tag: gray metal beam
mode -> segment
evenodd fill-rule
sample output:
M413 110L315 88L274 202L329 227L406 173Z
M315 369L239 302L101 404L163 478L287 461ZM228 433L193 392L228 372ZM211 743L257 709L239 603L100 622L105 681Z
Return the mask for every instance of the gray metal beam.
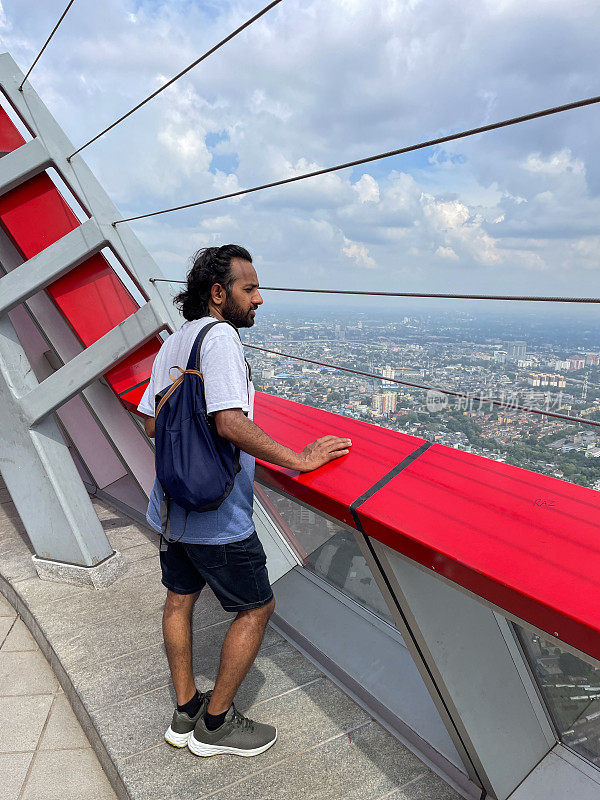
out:
M0 193L6 193L42 171L52 163L51 157L47 150L39 139L35 138L13 151L0 158Z
M84 389L81 395L118 457L129 470L142 491L149 496L155 474L154 463L154 452L150 442L109 386L100 378ZM67 362L81 352L83 347L70 326L46 292L39 292L23 302L23 307L27 309L49 348L56 352L63 364ZM0 265L6 270L13 271L23 264L23 259L4 231L0 230ZM28 349L27 334L14 319L10 319L30 359L31 355ZM85 464L92 474L97 471L96 456L102 463L102 454L94 452L94 458ZM39 374L33 367L38 381L44 380L51 373ZM78 432L71 431L63 418L62 422L71 436L75 438ZM81 431L85 436L88 431Z
M83 206L88 209L101 228L125 268L132 274L164 320L165 326L175 331L181 326L183 319L174 308L168 285L151 283L150 279L162 274L156 263L127 224L113 227L112 222L123 217L81 156L77 155L69 162L66 158L76 149L35 91L29 80L19 92L19 86L23 79L23 74L9 54L0 54L0 84L16 110L38 139L46 148L64 181Z
M515 666L515 648L509 647L499 620L491 609L385 545L370 539L370 543L403 614L398 622L408 647L414 652L414 659L427 682L436 688L432 696L439 708L441 704L452 721L486 791L500 800L506 800L525 777L551 749L556 741L529 675Z
M44 283L47 276L54 272L55 277L77 259L78 252L65 252L65 265L59 265L60 243L54 253L45 253L39 261L39 274L34 276L23 271L14 283L2 284L6 308L10 308L19 298L28 297L26 304L46 306L46 318L52 318L69 353L63 352L64 366L41 383L23 385L5 372L4 386L0 380L0 405L7 395L6 407L10 409L0 425L0 439L16 470L7 482L15 503L28 530L32 527L32 542L43 558L69 562L73 565L89 564L71 545L71 532L54 528L54 536L47 539L37 530L44 515L49 522L61 515L39 489L45 468L51 486L54 474L66 463L73 467L73 463L49 414L80 391L90 404L122 459L133 464L140 484L148 490L151 483L151 450L115 396L105 397L110 390L97 379L162 329L177 330L183 321L172 305L168 286L149 281L161 271L127 225L118 232L111 223L122 217L81 156L66 160L75 148L28 81L18 90L24 76L9 54L0 54L0 85L5 96L32 133L35 138L1 160L0 177L6 191L53 165L80 204L86 208L101 232L101 241L109 246L148 300L148 304L80 354L52 314L43 292L27 293ZM72 492L68 481L64 481L57 492L66 515L72 520L94 512L88 498L83 501L79 494L80 480L75 470ZM47 560L43 568L36 562L37 572L81 581L81 566L73 566L69 573L64 564L57 573ZM90 550L88 536L93 545L96 528L88 521L73 527L73 534L82 537L82 547ZM32 505L24 476L30 470L34 476L31 491L43 500L40 518L36 518L28 504ZM114 576L118 559L112 558L96 569L95 585ZM28 446L43 454L40 461L42 472L37 476L34 455L29 456ZM22 351L17 367L24 375L32 372ZM62 446L53 448L47 440L46 432L50 427ZM112 425L116 406L122 418ZM107 402L95 409L99 396ZM82 235L74 232L69 245ZM40 535L49 546L40 548ZM48 333L40 317L36 322ZM20 279L26 288L17 287Z
M87 567L91 567L109 558L113 553L65 443L53 418L45 419L35 431L28 431L17 396L37 386L33 372L22 367L29 362L7 316L0 320L0 400L2 407L0 418L0 470L36 553L41 558Z
M0 314L6 313L84 261L105 246L106 240L102 232L94 220L88 220L81 225L17 268L0 279Z
M158 319L152 304L147 304L140 309L83 351L21 399L21 406L30 426L34 425L118 363L164 328L164 320Z

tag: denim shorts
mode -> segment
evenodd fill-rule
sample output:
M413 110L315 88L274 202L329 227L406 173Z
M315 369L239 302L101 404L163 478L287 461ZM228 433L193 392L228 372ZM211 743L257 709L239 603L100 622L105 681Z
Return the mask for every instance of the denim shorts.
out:
M273 596L266 566L266 555L255 530L247 539L221 545L210 545L176 542L170 542L166 551L160 553L163 585L174 593L184 595L199 592L208 584L225 610L234 612L257 608L269 602Z

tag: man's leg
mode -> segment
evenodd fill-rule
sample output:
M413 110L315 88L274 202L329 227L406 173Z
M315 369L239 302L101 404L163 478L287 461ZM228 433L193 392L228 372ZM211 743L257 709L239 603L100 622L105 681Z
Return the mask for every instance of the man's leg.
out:
M274 598L266 604L258 608L239 612L229 628L222 647L219 671L211 699L207 710L210 715L218 715L227 711L230 707L238 689L256 657L262 641L265 627L275 607L275 602Z
M167 590L167 599L164 607L162 625L164 641L169 665L178 705L184 705L195 696L196 689L192 663L192 618L193 608L200 592L184 595L177 594L171 590Z

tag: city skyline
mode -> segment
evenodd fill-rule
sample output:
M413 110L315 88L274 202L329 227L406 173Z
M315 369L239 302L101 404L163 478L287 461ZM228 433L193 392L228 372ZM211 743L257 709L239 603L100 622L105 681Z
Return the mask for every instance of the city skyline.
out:
M582 338L579 324L565 321L562 328L546 326L540 330L535 322L521 320L521 327L507 339L507 320L448 313L432 319L428 315L400 316L394 321L379 318L345 316L339 312L322 318L316 311L306 318L299 309L295 313L265 312L255 327L241 333L246 343L330 365L322 366L247 348L246 355L252 365L256 388L292 400L390 428L563 479L600 489L600 440L595 427L516 410L515 405L600 421L600 330L593 329ZM453 397L394 383L392 379L450 391L463 396ZM345 367L378 375L370 378L345 372L336 368ZM506 407L492 404L491 399L504 401Z

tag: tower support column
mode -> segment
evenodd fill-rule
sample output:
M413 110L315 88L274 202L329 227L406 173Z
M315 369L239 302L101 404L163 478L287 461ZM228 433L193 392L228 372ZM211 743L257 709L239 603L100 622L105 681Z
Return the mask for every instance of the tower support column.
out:
M35 552L33 559L39 577L101 587L111 584L123 571L123 559L110 545L53 416L48 416L31 429L19 399L39 385L30 368L26 356L8 317L4 316L0 321L0 402L2 409L0 416L0 471L21 518Z

